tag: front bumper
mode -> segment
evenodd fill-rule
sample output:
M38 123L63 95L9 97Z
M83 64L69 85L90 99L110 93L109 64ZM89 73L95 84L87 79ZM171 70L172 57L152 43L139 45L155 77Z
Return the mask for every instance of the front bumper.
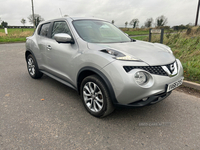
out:
M137 101L129 104L125 105L118 103L115 104L116 107L142 107L147 105L151 105L159 102L163 100L168 97L171 93L171 91L167 93L163 93L161 94L155 95L148 97L148 99L144 101L142 100Z
M177 65L178 73L177 75L172 77L159 75L151 74L152 80L153 83L149 86L142 87L137 84L134 78L134 76L137 71L141 71L141 69L134 69L130 72L126 72L123 67L124 66L132 65L133 66L149 66L143 62L137 62L119 61L115 61L112 63L108 65L102 70L109 80L110 81L114 91L116 99L114 102L115 105L128 106L132 106L137 107L155 103L164 99L168 96L169 96L171 92L167 93L166 92L166 85L174 82L182 78L183 78L183 69L181 64L179 60L177 58ZM147 99L146 101L142 101L142 99Z

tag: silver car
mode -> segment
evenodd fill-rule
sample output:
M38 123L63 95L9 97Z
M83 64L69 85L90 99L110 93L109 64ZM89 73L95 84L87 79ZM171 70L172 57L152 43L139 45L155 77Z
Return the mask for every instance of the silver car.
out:
M175 58L170 48L162 44L156 43L151 43L137 40L133 40L112 24L104 20L92 18L77 18L67 17L43 22L39 24L33 36L27 38L25 55L28 71L31 77L35 79L41 78L43 74L44 74L78 91L81 96L82 101L87 111L92 115L96 117L103 117L113 112L114 108L123 106L128 107L139 107L156 103L168 97L175 88L182 84L183 78L183 69L180 61Z

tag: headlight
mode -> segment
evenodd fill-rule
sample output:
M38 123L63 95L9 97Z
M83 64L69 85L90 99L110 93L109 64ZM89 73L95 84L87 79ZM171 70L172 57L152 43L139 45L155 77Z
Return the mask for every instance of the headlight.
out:
M111 49L103 49L105 50L101 50L101 52L107 53L116 57L113 57L118 60L122 60L133 61L140 61L142 60L132 57L134 56L126 55L118 51Z
M127 55L120 57L114 57L118 60L126 60L139 61L139 59L137 59L131 56Z
M134 77L135 77L136 82L140 85L142 85L148 82L148 76L145 72L141 71L137 71L139 72L136 72Z
M118 57L122 57L126 56L122 53L118 51L111 49L103 49L105 50L101 50L101 52L107 53L114 56Z

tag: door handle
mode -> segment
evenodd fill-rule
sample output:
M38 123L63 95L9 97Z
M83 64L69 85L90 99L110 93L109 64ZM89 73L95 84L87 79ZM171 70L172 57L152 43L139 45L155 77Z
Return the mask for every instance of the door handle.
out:
M49 44L47 47L47 50L51 50L52 48Z

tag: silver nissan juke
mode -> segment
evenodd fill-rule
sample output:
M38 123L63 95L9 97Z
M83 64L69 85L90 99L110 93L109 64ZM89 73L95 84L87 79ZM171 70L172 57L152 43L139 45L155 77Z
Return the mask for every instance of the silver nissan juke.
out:
M41 78L43 74L45 74L50 77L78 91L86 109L90 114L96 117L103 117L113 112L114 108L118 106L135 107L139 107L156 103L168 97L175 88L182 84L183 80L183 69L180 61L175 58L170 48L165 45L157 43L151 43L137 40L133 40L112 24L102 19L88 18L77 18L67 17L58 19L46 21L39 24L33 36L27 38L25 55L28 71L31 77L35 79Z

